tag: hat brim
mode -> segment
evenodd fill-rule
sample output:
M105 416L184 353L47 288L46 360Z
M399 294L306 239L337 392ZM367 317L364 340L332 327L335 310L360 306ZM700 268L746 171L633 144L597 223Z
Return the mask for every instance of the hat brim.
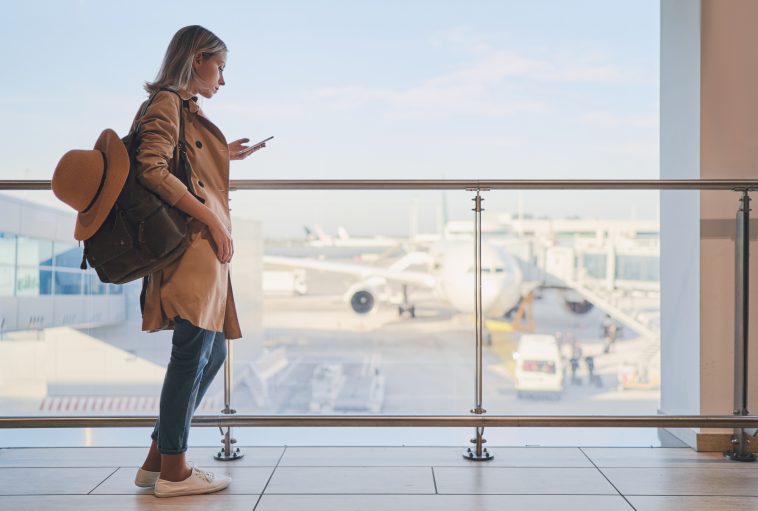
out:
M84 240L93 236L106 219L121 191L128 175L130 165L129 156L125 146L122 141L112 129L106 129L101 133L93 149L102 151L105 156L107 167L106 177L101 190L93 205L86 211L77 215L74 237L77 240Z

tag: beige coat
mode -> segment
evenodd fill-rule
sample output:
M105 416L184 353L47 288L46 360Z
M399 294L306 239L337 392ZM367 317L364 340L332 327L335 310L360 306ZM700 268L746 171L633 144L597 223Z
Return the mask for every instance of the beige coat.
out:
M206 226L195 219L189 223L191 243L185 253L171 265L148 276L142 330L154 331L173 327L173 318L179 316L197 326L212 331L223 331L228 339L241 338L241 332L234 302L228 264L219 262L216 256L214 243ZM191 168L194 191L222 220L231 231L229 207L229 152L225 136L200 110L197 99L181 91L182 99L189 99L189 112L183 108L186 151ZM143 133L137 158L141 182L171 205L175 204L187 191L187 187L169 171L179 133L179 97L172 92L160 91L145 113L142 123Z

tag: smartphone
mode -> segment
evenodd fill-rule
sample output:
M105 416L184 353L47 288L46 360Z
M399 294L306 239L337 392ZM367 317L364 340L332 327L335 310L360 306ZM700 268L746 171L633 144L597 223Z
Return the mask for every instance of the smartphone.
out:
M274 138L274 136L271 136L249 147L245 152L251 151L252 150Z

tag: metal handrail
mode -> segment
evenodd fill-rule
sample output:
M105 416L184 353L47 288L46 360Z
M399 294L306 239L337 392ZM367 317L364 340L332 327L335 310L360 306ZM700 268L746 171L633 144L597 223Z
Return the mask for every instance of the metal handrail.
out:
M311 426L334 427L363 426L422 426L429 427L476 426L475 453L468 449L464 457L476 461L490 460L492 456L481 446L485 441L482 434L485 426L508 427L734 427L733 446L729 453L732 459L751 461L756 458L747 450L747 441L744 429L758 426L758 417L749 415L747 408L747 294L749 246L746 235L749 231L749 192L758 190L758 180L467 180L234 180L230 181L230 190L409 190L413 189L464 190L479 191L496 190L726 190L742 192L742 206L738 217L737 254L743 262L736 270L736 281L743 291L737 293L738 302L735 313L736 324L742 326L736 331L735 372L735 412L731 416L484 416L481 400L481 324L477 324L477 379L475 416L271 416L236 415L229 402L230 359L226 361L224 416L196 416L191 423L197 426L227 426L224 455L220 459L238 459L237 453L231 456L231 426ZM105 417L0 417L0 428L57 427L148 427L154 424L156 417L115 416ZM50 190L50 180L0 180L0 190ZM477 206L475 216L477 241L481 234L481 208Z
M204 415L192 417L192 426L257 427L479 427L595 427L678 428L701 427L724 428L758 428L758 416L710 415L703 416L691 415L646 415L592 416L480 415L473 416L465 415L318 415ZM157 418L153 416L19 416L15 417L0 417L0 428L141 427L153 427Z
M751 191L758 190L758 180L712 180L708 179L698 180L443 180L437 179L415 180L348 180L334 179L332 180L230 180L231 190L282 190L305 189L356 190L387 189L431 189L486 190L504 189L591 190L688 190L716 190ZM0 180L0 190L50 190L51 180Z

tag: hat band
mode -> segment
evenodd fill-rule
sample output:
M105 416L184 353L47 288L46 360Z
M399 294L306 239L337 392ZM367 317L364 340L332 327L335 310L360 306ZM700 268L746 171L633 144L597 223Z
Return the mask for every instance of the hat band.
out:
M95 203L98 197L102 190L106 180L107 172L107 160L106 155L104 151L100 150L103 158L104 166L102 175L100 183L98 188L93 198L84 210L79 213L83 214L86 213Z

